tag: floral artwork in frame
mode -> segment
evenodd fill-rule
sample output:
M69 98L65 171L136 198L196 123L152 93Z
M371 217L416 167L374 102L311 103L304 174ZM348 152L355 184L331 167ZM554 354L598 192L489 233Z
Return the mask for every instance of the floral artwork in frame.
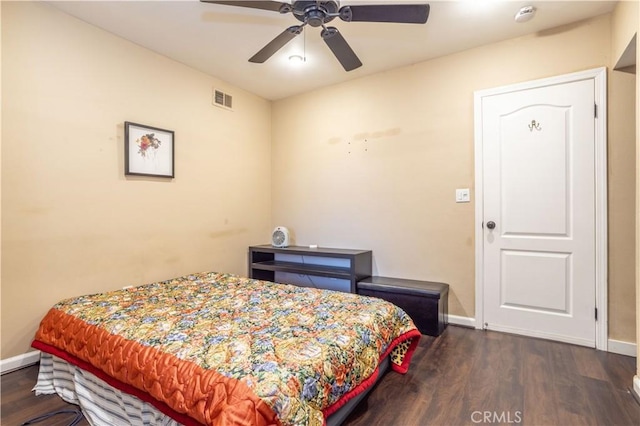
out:
M172 131L129 122L125 122L125 175L135 175L165 177L174 178L174 132Z

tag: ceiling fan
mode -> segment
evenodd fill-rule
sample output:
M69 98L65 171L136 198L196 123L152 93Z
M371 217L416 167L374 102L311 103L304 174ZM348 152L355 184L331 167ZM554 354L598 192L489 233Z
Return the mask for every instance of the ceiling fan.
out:
M202 2L259 9L277 12L283 14L292 13L302 24L289 27L248 60L254 63L263 63L294 38L301 33L306 25L313 27L322 27L321 36L346 71L350 71L361 66L361 62L337 28L325 25L337 17L346 22L379 22L425 24L427 20L430 8L429 4L398 4L354 5L340 6L337 0L324 1L316 0L294 0L290 3L266 0L260 1L241 0L231 1L201 0Z

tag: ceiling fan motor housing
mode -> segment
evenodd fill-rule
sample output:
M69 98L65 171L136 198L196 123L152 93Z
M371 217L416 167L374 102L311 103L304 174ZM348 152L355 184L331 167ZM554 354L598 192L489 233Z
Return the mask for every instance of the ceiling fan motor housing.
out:
M300 22L305 22L312 27L318 27L333 20L338 12L339 6L338 1L322 1L301 0L292 2L293 14Z

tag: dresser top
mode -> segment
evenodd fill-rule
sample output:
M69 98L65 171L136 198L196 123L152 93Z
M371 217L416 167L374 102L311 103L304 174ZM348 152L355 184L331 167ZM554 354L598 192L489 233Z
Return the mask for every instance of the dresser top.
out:
M393 293L400 293L439 298L443 295L448 293L449 285L445 283L405 279L395 278L389 277L373 276L363 279L357 283L357 288L365 290L386 292Z
M290 246L285 248L275 247L269 244L265 245L250 246L249 249L253 251L257 251L277 253L302 254L309 255L315 255L319 256L326 255L346 257L350 256L354 256L362 254L371 253L371 250L347 249L319 247L315 248L311 248L307 246Z

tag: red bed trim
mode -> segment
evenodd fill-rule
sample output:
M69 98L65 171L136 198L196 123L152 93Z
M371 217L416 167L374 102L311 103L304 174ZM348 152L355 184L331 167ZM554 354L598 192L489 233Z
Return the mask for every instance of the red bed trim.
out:
M127 362L142 363L153 373L149 378L157 380L166 378L164 372L174 373L173 356L161 353L161 359L153 361L154 365L147 365L142 361L154 359L149 352L156 352L153 348L145 347L127 341L119 336L110 336L110 339L98 337L109 332L52 308L43 320L32 344L33 347L56 356L91 373L115 388L135 396L142 400L151 404L164 414L187 426L199 426L216 420L217 413L209 421L209 415L204 415L193 406L187 406L181 402L176 406L185 407L185 413L178 412L164 401L157 399L156 392L164 399L165 395L155 386L149 388L145 383L144 371L130 370L136 372L135 386L122 381L121 377L127 377ZM218 382L232 382L224 386L240 387L240 393L255 406L258 423L266 424L280 424L279 420L265 402L258 398L250 391L236 381L220 375L212 370L203 370L203 374L216 376ZM380 361L389 355L395 347L404 342L411 341L406 351L401 366L391 362L391 366L394 371L403 374L407 372L412 356L418 344L421 334L417 329L412 329L393 340L381 357ZM325 419L343 406L349 401L375 384L379 374L379 367L359 385L322 412ZM194 385L200 393L200 403L208 404L212 402L205 392L191 381L193 386L186 390L190 395ZM201 368L194 365L189 366L193 373L200 373ZM237 409L228 414L242 420L245 416L238 412L239 416L235 416ZM61 329L74 330L66 335L61 334ZM104 343L95 347L88 344L100 341ZM104 364L109 372L95 366ZM86 361L79 357L80 353L84 357L88 357Z
M92 365L64 351L35 339L31 344L34 348L58 357L94 375L115 388L132 395L152 405L166 415L186 426L202 426L202 424L190 417L174 410L166 404L154 398L147 393L110 376ZM404 375L408 370L411 358L418 344L421 335L418 330L413 330L397 338L390 344L387 350L380 359L386 358L397 345L407 340L412 339L410 346L404 358L401 367L391 361L392 370ZM375 384L379 374L379 367L377 367L371 376L336 402L322 411L325 419L337 411L348 402Z
M394 348L399 344L409 339L413 339L406 353L400 366L394 363L391 364L393 370L401 374L404 374L408 371L411 359L416 348L419 342L421 335L420 331L414 329L395 339L389 346L389 347L381 359L389 355Z
M214 370L207 370L193 363L181 360L172 355L118 336L74 316L52 308L41 322L32 346L57 356L90 372L116 388L136 396L152 404L165 414L187 425L217 425L250 423L262 426L279 425L279 420L271 408L242 382L222 375ZM190 380L180 380L186 375Z
M174 410L165 403L154 398L147 393L136 388L108 375L101 370L86 362L64 351L34 339L31 346L37 349L55 356L64 360L94 375L115 388L126 393L133 395L145 402L150 403L160 411L185 426L203 426L201 423L190 417Z
M411 343L403 359L402 365L398 365L390 361L391 366L393 370L401 374L405 374L408 370L411 358L420 340L421 334L416 328L394 339L385 352L380 358L381 361L390 354L395 347L406 340L412 339ZM322 411L325 419L337 411L342 407L350 400L357 396L375 384L379 373L379 366L374 371L372 375L333 404Z

